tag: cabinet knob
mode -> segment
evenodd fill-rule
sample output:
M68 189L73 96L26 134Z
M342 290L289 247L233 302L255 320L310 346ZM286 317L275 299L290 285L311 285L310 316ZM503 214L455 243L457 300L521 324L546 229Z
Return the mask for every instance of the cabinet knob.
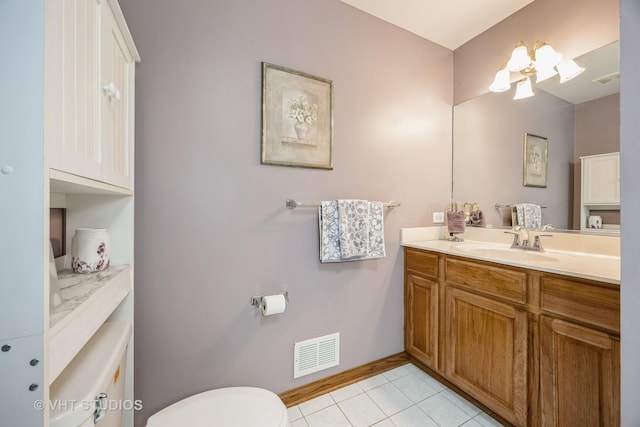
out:
M116 86L114 82L112 82L108 84L103 84L103 90L106 96L110 98L115 98L118 102L121 98L121 94L119 90Z

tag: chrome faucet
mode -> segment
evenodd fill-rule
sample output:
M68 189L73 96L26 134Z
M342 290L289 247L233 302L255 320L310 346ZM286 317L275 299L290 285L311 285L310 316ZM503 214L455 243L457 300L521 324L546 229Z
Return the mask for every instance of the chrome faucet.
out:
M541 237L554 237L550 234L535 234L534 239L533 246L529 249L540 252L544 252L544 248L542 246Z
M545 252L541 242L541 237L552 237L552 235L546 234L537 234L532 237L534 237L533 244L530 243L530 230L524 226L516 226L510 231L505 231L505 233L512 234L514 235L514 240L510 248L536 251L541 252Z

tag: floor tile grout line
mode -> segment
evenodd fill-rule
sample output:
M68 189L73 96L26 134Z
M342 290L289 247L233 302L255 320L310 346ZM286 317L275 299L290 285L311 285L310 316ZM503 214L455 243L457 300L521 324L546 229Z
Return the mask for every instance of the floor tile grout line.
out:
M377 421L379 422L385 419L389 419L391 417L387 415L383 408L381 408L379 404L366 392L367 396L380 410L385 417L381 420ZM392 382L387 382L390 383ZM379 386L380 387L383 385ZM391 420L390 421L393 423ZM372 388L371 390L373 390Z
M310 426L307 417L329 408L335 405L350 426L353 427L353 423L349 419L340 404L341 403L364 394L380 410L384 417L373 424L371 426L386 420L392 424L396 425L390 418L415 406L420 412L424 414L438 426L441 426L430 414L418 405L423 402L436 396L441 395L462 413L469 418L459 425L460 426L483 415L488 415L478 407L479 412L472 415L467 412L458 404L452 399L448 397L447 391L456 395L465 402L467 400L442 384L436 379L425 373L430 378L439 383L443 388L435 393L417 402L415 402L399 387L393 382L412 375L419 381L431 385L427 379L416 374L423 371L417 370L413 370L406 365L412 365L409 363L401 366L407 366L407 373L392 379L382 373L354 383L361 391L338 402L330 393L346 388L347 386L325 393L333 403L327 406L314 411L308 414L303 414L300 404L296 405L301 415L297 420L303 419L306 425ZM388 415L383 409L369 393L371 391L379 388L389 384L411 403L411 405L392 414ZM379 376L385 381L367 390L366 390L358 383ZM477 423L484 425L484 424L476 420ZM475 406L470 401L469 404Z

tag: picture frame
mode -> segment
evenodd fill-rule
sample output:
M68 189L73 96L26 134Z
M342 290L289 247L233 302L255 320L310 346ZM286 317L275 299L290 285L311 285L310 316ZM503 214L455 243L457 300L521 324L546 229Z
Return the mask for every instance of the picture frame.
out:
M547 188L548 183L548 142L547 138L529 133L524 133L523 160L523 186Z
M268 63L262 61L262 115L261 138L261 164L324 169L333 170L333 81L292 69Z

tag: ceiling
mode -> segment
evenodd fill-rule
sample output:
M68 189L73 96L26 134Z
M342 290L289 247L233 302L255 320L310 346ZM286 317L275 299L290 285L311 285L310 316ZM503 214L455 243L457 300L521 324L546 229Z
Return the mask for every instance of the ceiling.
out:
M447 48L454 50L535 0L340 0L345 3Z

